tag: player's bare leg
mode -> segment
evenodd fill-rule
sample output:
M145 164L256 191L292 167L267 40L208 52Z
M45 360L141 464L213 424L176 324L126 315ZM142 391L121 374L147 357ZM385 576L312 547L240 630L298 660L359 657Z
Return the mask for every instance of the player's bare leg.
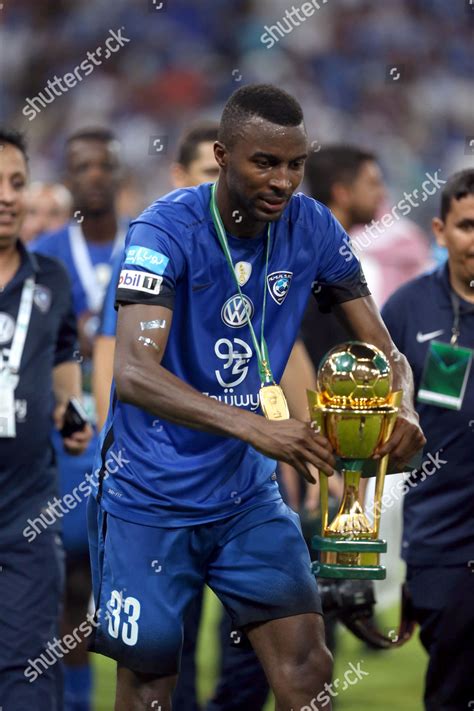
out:
M177 676L157 677L153 675L136 672L117 664L117 676L116 695L114 711L171 711L171 699L177 680Z
M323 618L319 614L311 613L273 620L251 627L245 631L262 664L276 699L276 711L287 711L309 705L312 699L325 689L325 684L331 683L332 667L332 657L325 643ZM328 704L327 711L332 708Z

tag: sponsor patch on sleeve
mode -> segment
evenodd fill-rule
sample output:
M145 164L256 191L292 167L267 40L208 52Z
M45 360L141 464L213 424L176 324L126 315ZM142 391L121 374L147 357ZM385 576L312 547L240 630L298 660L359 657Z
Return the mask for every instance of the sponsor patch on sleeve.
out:
M165 255L149 248L138 246L132 246L127 249L126 253L125 264L128 264L143 267L159 275L163 274L169 262L169 258Z
M119 289L126 289L134 291L140 291L156 295L160 293L163 277L149 272L139 272L131 270L122 269L119 279L118 286Z

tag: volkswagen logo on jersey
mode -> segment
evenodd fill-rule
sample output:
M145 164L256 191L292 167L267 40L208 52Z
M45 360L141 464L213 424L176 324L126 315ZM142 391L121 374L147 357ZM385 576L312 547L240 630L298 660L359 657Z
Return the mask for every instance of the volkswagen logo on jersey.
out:
M247 296L236 294L227 300L222 307L221 316L224 323L231 328L239 328L247 324L247 313L249 318L253 317L254 307L252 301Z
M267 276L267 280L268 288L273 299L278 305L282 304L288 293L290 286L293 273L286 271L278 271L272 273Z

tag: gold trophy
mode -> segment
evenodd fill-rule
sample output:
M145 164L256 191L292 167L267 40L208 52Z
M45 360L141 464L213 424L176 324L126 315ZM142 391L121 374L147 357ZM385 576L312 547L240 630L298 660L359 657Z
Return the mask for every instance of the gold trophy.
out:
M331 349L322 360L317 374L317 392L307 391L311 420L320 432L329 439L338 458L338 467L344 478L344 490L339 509L333 521L329 524L328 476L320 474L321 521L321 535L313 537L312 544L321 559L313 564L313 572L320 577L330 578L385 579L387 570L379 564L380 553L386 552L386 541L378 539L384 482L387 473L388 455L378 460L371 460L377 447L388 440L393 430L402 397L402 391L392 392L392 375L389 361L381 350L370 344L350 341ZM376 476L375 493L373 503L373 523L370 522L359 499L359 488L361 477Z

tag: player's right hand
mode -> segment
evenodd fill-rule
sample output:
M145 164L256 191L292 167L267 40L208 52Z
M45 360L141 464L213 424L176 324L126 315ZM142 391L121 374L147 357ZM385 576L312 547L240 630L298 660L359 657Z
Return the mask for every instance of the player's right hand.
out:
M295 419L272 421L262 418L262 423L258 427L254 427L248 442L256 449L265 455L274 459L287 462L295 468L308 482L315 484L316 480L310 470L308 464L312 464L327 475L330 476L334 473L336 464L331 445L328 439L315 430L308 424Z

